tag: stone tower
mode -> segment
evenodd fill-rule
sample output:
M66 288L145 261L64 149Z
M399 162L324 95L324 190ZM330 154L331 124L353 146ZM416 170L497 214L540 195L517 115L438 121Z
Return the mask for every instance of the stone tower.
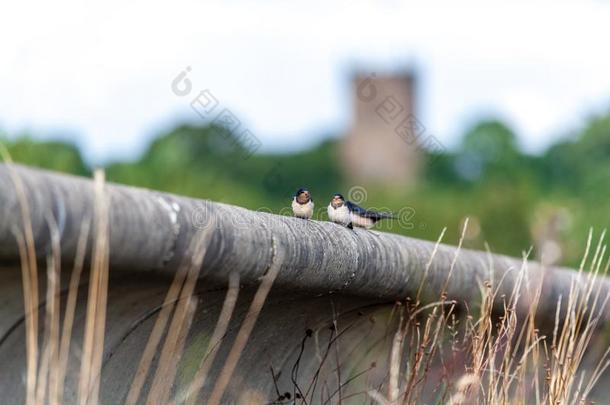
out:
M415 77L411 72L380 75L374 73L368 76L358 74L352 79L353 107L353 118L352 125L342 142L342 163L348 178L352 183L362 185L376 183L396 187L413 186L417 178L420 154L421 138L425 129L415 116Z

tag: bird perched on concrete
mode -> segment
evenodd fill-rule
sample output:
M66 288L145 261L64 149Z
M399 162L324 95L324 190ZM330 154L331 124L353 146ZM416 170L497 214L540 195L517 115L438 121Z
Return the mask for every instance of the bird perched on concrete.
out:
M310 193L307 189L301 188L295 193L292 203L292 208L294 216L300 218L306 219L310 219L313 215L314 209L314 203Z
M333 197L327 209L329 219L334 222L352 228L352 225L350 211L345 203L345 199L341 194L337 193Z
M353 226L362 227L368 229L374 226L379 221L383 219L389 219L394 218L392 214L380 212L363 208L352 202L347 200L340 194L335 194L332 199L328 207L328 215L330 220L336 223L344 225L353 230Z

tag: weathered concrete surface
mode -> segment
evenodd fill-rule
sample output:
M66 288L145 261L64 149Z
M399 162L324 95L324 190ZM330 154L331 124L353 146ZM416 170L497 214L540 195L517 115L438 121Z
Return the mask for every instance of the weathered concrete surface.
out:
M385 378L391 324L388 320L393 300L415 296L434 248L433 243L390 234L375 234L362 230L353 231L328 222L307 221L251 211L241 208L128 187L108 185L107 190L110 200L110 283L101 393L104 403L119 403L124 399L155 317L173 275L187 253L187 247L200 230L214 218L215 228L203 265L202 277L196 291L200 301L179 370L173 396L179 398L182 381L188 381L213 329L223 299L229 271L238 271L243 285L234 319L204 389L207 396L250 302L256 284L269 268L272 258L272 237L285 252L285 260L225 397L226 403L248 402L249 395L271 401L285 391L294 393L294 384L291 380L303 340L305 345L295 380L299 386L309 386L321 361L325 358L316 393L323 388L329 396L346 377L367 369L373 361L377 366L340 392L342 396L375 385ZM82 222L93 215L93 189L89 180L14 166L14 172L23 183L39 255L44 258L50 246L46 216L52 214L60 228L62 260L65 265L74 257ZM0 388L3 403L22 403L24 392L24 338L21 279L17 265L0 268ZM517 281L521 260L464 249L458 256L446 296L459 302L479 300L479 283L491 278L503 281L501 292L510 293ZM10 167L0 164L0 262L15 263L18 257L13 231L21 227L20 203ZM574 273L567 269L554 268L544 271L536 263L528 263L528 272L531 282L544 281L539 317L552 320L558 296L567 297ZM438 300L456 252L456 247L441 245L431 263L423 290L423 301ZM74 401L75 377L79 362L85 315L85 290L81 288L65 397L67 404ZM328 357L324 357L334 318L343 336ZM312 329L314 337L305 339L306 329ZM608 289L609 281L603 277L599 283ZM341 365L341 377L336 373L337 364ZM365 401L361 395L356 403Z

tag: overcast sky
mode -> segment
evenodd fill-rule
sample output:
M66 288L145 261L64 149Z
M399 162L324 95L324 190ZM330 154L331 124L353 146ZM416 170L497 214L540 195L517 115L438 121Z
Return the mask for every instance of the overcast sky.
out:
M189 65L193 92L207 89L262 141L264 150L296 149L313 145L325 134L346 129L350 119L349 73L356 67L373 72L414 65L420 74L419 117L428 130L448 146L455 145L466 127L481 117L495 116L506 120L518 132L522 145L529 151L542 151L551 141L579 127L588 115L610 109L610 3L599 1L496 2L487 0L454 2L425 1L418 5L394 1L200 1L179 0L160 4L149 1L70 1L36 2L25 0L3 6L0 28L0 129L13 134L27 130L45 138L60 137L76 140L92 162L137 157L153 136L182 120L197 122L200 118L189 108L189 97L179 97L171 91L171 80Z

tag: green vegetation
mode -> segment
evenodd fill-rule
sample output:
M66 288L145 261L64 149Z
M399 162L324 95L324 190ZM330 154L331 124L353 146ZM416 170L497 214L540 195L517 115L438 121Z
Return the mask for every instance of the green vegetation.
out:
M539 157L522 153L512 130L499 121L484 121L467 130L457 150L426 158L418 187L409 191L400 185L389 189L366 185L368 199L364 205L400 212L402 207L411 207L415 213L412 218L403 218L403 224L391 223L383 225L381 229L421 238L435 240L444 226L448 226L447 243L457 243L459 225L467 215L472 220L465 243L467 247L485 249L487 242L491 251L518 256L543 237L555 240L563 247L562 263L576 265L589 227L606 228L610 225L610 212L607 208L610 191L610 115L591 118L583 130L552 146ZM108 179L117 182L234 204L253 209L265 209L277 212L288 206L294 190L302 186L310 187L320 213L317 218L325 219L324 209L331 194L337 191L346 192L353 186L340 170L337 140L328 140L307 151L287 154L257 154L250 156L234 135L216 127L198 127L183 125L166 134L161 134L136 162L112 162L106 166ZM39 142L25 137L12 142L4 140L16 162L87 176L90 172L75 145L59 142Z
M0 132L0 142L6 145L13 160L17 162L51 170L64 172L84 176L90 175L90 171L83 159L77 147L72 144L60 141L41 141L35 140L28 136L19 137L16 141L12 142L2 137Z

